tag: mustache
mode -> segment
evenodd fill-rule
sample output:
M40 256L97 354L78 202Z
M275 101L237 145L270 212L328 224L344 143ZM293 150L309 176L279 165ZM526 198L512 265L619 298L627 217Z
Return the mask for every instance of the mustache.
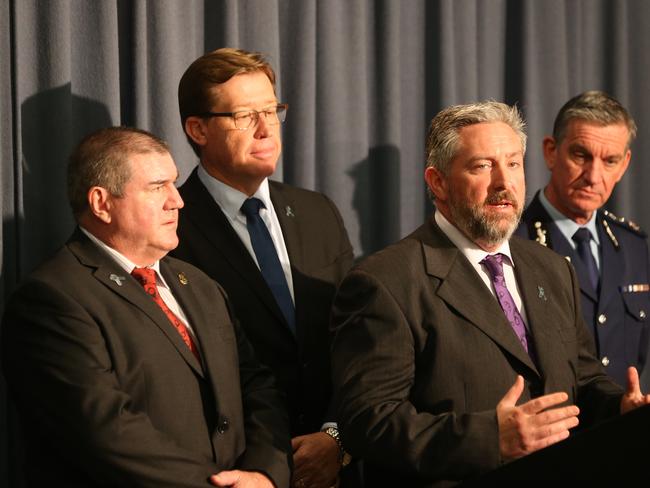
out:
M484 204L493 205L505 202L517 207L520 205L515 194L508 190L502 190L490 194L485 198Z

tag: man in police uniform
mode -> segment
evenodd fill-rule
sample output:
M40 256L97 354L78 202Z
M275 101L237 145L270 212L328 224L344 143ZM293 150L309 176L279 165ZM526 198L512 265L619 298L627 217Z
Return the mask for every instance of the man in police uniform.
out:
M533 239L567 257L575 267L580 284L584 318L595 339L598 355L607 373L621 385L625 385L627 368L634 365L641 374L645 364L648 346L648 314L650 310L650 293L647 236L636 224L616 216L602 208L627 169L631 156L630 145L636 134L636 124L625 108L616 100L601 91L588 91L571 99L562 107L555 120L553 134L543 139L544 158L551 173L550 181L545 188L537 193L523 215L517 234Z

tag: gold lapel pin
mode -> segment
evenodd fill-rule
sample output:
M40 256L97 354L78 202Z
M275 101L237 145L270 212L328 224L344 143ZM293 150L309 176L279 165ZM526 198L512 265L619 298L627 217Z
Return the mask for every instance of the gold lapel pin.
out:
M291 207L287 205L285 208L285 212L287 217L295 217L295 215Z
M188 280L186 276L183 272L180 272L178 275L179 281L182 285L186 285L188 284Z

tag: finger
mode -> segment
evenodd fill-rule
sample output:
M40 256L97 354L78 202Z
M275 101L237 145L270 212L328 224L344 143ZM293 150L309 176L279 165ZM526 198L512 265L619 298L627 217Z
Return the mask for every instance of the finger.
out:
M569 437L570 433L568 429L563 429L558 432L548 436L544 436L544 437L534 442L530 451L531 452L544 448L566 439Z
M566 402L568 399L568 395L564 392L555 392L557 393L548 394L529 401L521 405L523 412L529 415L533 415L556 405Z
M536 427L532 430L531 435L534 440L542 440L546 438L551 438L565 431L567 432L571 429L575 428L579 424L579 420L577 416L572 416L563 418L554 422L545 423Z
M291 439L291 446L293 451L295 452L302 444L302 443L304 436L299 436Z
M216 486L221 487L225 487L236 484L239 480L240 474L238 470L233 470L231 471L222 471L216 475L212 475L210 479L212 483Z
M639 379L638 372L635 367L629 367L627 371L627 395L637 395L641 396L640 384Z
M512 386L506 393L499 403L501 406L508 407L514 407L517 401L520 397L523 391L524 387L524 383L522 375L517 375L515 382Z
M572 418L577 418L580 412L579 408L574 405L569 405L571 406L550 409L537 414L532 418L533 425L539 427L551 424Z

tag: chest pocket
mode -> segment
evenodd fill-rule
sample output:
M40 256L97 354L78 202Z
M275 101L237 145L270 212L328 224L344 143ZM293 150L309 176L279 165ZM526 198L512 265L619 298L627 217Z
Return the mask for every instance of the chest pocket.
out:
M627 313L631 315L637 322L646 322L648 314L650 314L650 292L627 292L623 291L621 294L624 302Z

